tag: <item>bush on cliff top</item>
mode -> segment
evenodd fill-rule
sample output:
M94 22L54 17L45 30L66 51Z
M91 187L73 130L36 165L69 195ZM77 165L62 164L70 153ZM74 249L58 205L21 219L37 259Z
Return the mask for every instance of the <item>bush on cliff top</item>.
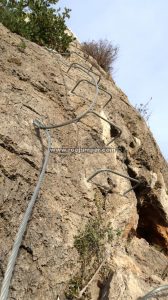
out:
M113 69L113 64L117 57L118 52L119 48L117 46L113 46L112 43L107 40L102 40L97 41L92 40L91 42L85 42L82 44L82 48L84 52L91 56L97 61L98 65L102 67L107 73L110 73Z
M14 0L1 0L0 7L0 22L9 29L14 32L40 45L50 47L60 52L66 51L70 43L74 38L68 35L65 31L67 28L65 22L66 18L69 18L70 9L65 8L61 14L60 8L57 9L53 8L53 5L57 4L59 0L22 0L18 1Z

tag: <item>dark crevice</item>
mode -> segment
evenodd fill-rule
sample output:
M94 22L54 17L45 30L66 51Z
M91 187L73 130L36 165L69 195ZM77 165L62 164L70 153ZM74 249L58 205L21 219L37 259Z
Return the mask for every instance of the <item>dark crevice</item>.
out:
M152 190L148 183L143 178L143 183L135 189L135 193L137 200L137 210L139 217L138 225L136 231L137 237L145 239L150 245L155 247L158 251L162 252L168 256L168 224L167 220L166 215L157 197Z
M38 115L41 116L37 111L28 105L24 104L22 105L27 108Z
M166 254L168 254L168 223L166 220L166 216L156 196L149 193L143 196L139 197L137 197L138 201L137 209L139 216L139 220L137 228L137 235L139 238L143 238L151 245L155 246L156 249Z
M14 147L9 144L4 142L5 143L1 142L0 145L2 147L6 150L12 153L17 154L18 154L16 150L15 151Z
M0 163L0 169L4 177L5 177L12 181L16 181L18 178L19 177L23 179L26 183L31 184L32 184L31 180L29 177L28 179L26 178L22 175L17 173L13 174L10 174Z
M168 224L167 220L166 215L157 197L152 190L148 183L144 177L139 177L140 185L134 190L137 200L137 212L139 216L138 226L137 227L136 234L138 238L143 238L152 246L156 249L165 254L168 255ZM127 171L130 177L136 178L136 172L127 164ZM131 183L133 186L134 184L132 181Z
M130 161L127 157L124 161L124 162L127 166L130 162Z
M33 250L30 248L32 247L26 246L22 244L20 248L23 249L32 256L33 256Z
M132 142L128 145L132 148L135 148L135 144Z
M21 157L21 159L22 159L28 163L29 165L37 170L38 170L38 168L33 161L30 160L26 157Z
M20 151L22 152L17 151L14 147L8 144L9 145L2 143L0 143L0 146L6 150L10 152L18 155L21 156L23 155L30 156L30 157L33 156L32 154L26 151Z
M134 183L131 179L130 182L131 186L135 188L132 190L136 191L137 188L141 186L142 188L144 185L144 178L142 177L138 177L137 179L137 175L136 172L132 169L130 165L129 166L130 161L131 160L127 159L126 158L125 163L127 166L127 170L129 177L139 180L140 184L138 186L138 183L136 188L135 185L135 181Z
M26 151L20 151L20 152L13 147L13 143L14 144L12 140L10 140L12 139L6 136L0 135L0 138L3 140L0 142L0 146L4 148L6 150L10 152L18 155L22 155L33 156L32 154Z
M137 176L136 172L133 170L129 164L130 164L130 160L128 158L127 160L126 158L125 163L127 166L127 171L129 176L133 178L136 178Z
M152 167L152 161L151 157L147 154L147 152L141 148L139 148L135 155L134 154L133 158L137 164L143 166L148 170L150 171L152 169L151 165Z
M6 170L5 169L0 163L0 169L4 177L6 177L10 180L15 181L17 179L18 175L19 174L8 174L10 173Z
M109 176L108 178L107 176L107 182L108 186L106 185L104 185L96 184L103 197L107 198L105 197L109 194L112 194L113 193L113 189L117 186L116 185Z
M110 300L109 296L110 288L111 280L112 282L113 273L111 270L108 275L103 282L99 281L98 282L98 287L100 288L100 292L99 295L98 300Z
M48 93L46 92L50 91L52 90L48 87L48 83L44 81L44 82L39 81L35 82L31 81L32 86L39 92L44 93Z
M4 277L4 271L1 260L0 263L0 272L2 277Z
M113 139L113 137L117 137L119 135L119 131L115 126L111 125L110 126L110 135Z
M38 170L38 168L33 161L32 162L29 158L22 156L25 155L30 157L33 155L25 151L21 152L17 151L10 143L9 145L9 140L5 140L5 141L0 143L0 146L11 153L14 154L18 155L19 157L29 164L29 165L37 170Z

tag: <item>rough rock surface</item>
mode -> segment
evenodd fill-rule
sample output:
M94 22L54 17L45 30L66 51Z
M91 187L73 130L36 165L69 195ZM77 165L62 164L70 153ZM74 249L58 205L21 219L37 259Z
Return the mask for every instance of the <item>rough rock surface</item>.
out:
M73 299L73 295L64 296L76 274L81 278L81 285L77 289L83 288L92 277L102 259L106 256L106 260L102 268L83 295L83 299L101 300L108 299L122 300L137 299L155 287L168 282L167 262L168 248L168 167L146 123L122 92L101 68L96 68L93 59L86 60L78 42L71 44L71 58L64 58L22 38L12 33L0 25L0 100L1 122L0 142L1 158L1 183L2 189L0 207L0 282L2 282L9 255L19 226L36 184L45 153L47 144L45 132L34 128L32 120L37 119L46 124L57 124L74 117L85 110L95 95L95 87L83 81L73 93L69 93L80 78L90 80L90 77L81 70L73 67L67 74L68 67L63 62L70 65L73 61L89 68L93 65L92 70L101 76L100 86L112 94L113 99L103 108L109 96L100 89L96 107L97 113L111 121L121 128L122 134L109 146L115 149L109 153L59 154L51 151L46 174L20 250L11 284L9 299L38 299L43 300L66 299ZM77 123L49 131L52 138L52 148L71 147L104 147L116 133L116 128L90 113ZM83 272L83 262L74 244L75 236L84 231L89 220L101 219L101 226L109 225L114 236L110 242L105 238L101 259L92 261L92 253L90 253L90 264L85 267L88 272ZM101 168L110 169L140 180L141 185L123 197L124 192L131 187L131 181L110 173L100 173L87 183L87 179L96 170ZM27 47L22 47L23 39Z

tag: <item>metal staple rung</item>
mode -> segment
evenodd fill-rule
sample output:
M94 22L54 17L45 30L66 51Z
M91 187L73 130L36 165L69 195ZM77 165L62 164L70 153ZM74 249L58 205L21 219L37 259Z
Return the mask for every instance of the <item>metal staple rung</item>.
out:
M109 95L110 97L106 103L109 103L112 99L112 95L104 89L99 86L98 85L99 90L101 90L105 93ZM75 92L74 91L81 82L86 81L88 82L87 80L86 79L82 79L80 80L79 80L71 91L71 92ZM91 82L89 82L90 84L93 85L95 85ZM102 107L104 108L107 104L106 104Z
M97 83L99 83L101 79L101 76L100 75L96 73L91 70L92 66L91 67L90 69L87 68L83 66L78 63L73 63L70 65L64 61L62 61L64 60L60 58L61 61L63 65L69 68L67 72L68 74L69 70L73 64L78 65L85 69L86 71L87 69L87 74L92 73L97 76L98 76L98 80ZM60 57L62 56L62 54L66 55L64 54L69 55L66 53L58 53L54 50L47 48L46 49L51 52ZM73 51L75 53L78 55L77 53ZM81 58L83 57L79 55Z
M154 289L144 296L139 298L139 300L146 300L152 297L158 297L160 296L156 294L158 293L166 290L168 290L168 285L164 285L159 287L158 287ZM168 292L167 293L168 295Z
M87 183L88 182L98 174L102 172L110 172L114 174L130 180L136 182L136 185L130 189L126 191L123 195L124 196L129 192L135 188L140 184L140 181L136 179L126 175L124 175L118 172L114 171L110 169L100 169L96 171L87 179Z
M90 112L95 107L97 99L98 93L98 86L96 81L93 75L89 74L88 74L92 79L95 83L96 91L95 96L92 102L87 110L75 118L68 121L63 122L63 123L51 125L40 125L40 122L37 120L34 121L34 122L35 127L37 123L37 127L41 129L49 129L58 128L74 123L78 122L82 118ZM84 72L87 73L85 68L82 66L78 64L74 64L73 62L69 68L69 69L74 66L75 67L80 69Z
M101 78L102 77L98 74L94 72L93 71L86 68L80 64L78 63L72 63L69 67L68 71L67 69L67 74L73 66L76 67L76 66L80 66L80 68L85 69L85 71L89 76L90 74L88 73L93 73L91 74L98 76L99 78L97 82L97 84L100 82Z
M111 125L109 126L113 126L117 129L118 133L114 138L112 138L106 146L108 146L117 138L121 135L122 131L119 127L112 122L109 121L97 113L92 110L94 109L90 109L90 113L96 114L95 115L103 120L109 124ZM92 85L93 85L93 83L85 79L81 79L83 80L79 80L71 91L72 94L81 82L86 82ZM98 86L99 90L101 90L109 95L110 95L110 100L109 98L108 102L112 100L112 95L103 89L99 87ZM104 107L107 105L105 104L106 105L102 107Z
M96 82L99 83L101 79L101 76L100 75L96 73L91 70L92 67L92 65L90 69L88 69L79 64L77 65L79 65L87 70L88 73L91 72L95 75L99 77L98 81ZM112 95L104 89L100 87L99 86L99 90L101 90L108 94L110 97L108 101L107 101L103 107L104 109L105 107L112 99ZM70 56L69 55L71 54L67 53L58 53L54 50L47 48L50 52L54 52L55 54L59 56L64 55ZM73 64L78 64L76 63L72 63L70 67L69 64L65 63L61 58L62 64L63 64L68 67L69 67L68 71L66 72L68 73L70 69ZM73 53L77 55L83 59L85 58L81 56L81 55L74 51L71 51L71 53ZM79 80L74 88L74 91L75 89L78 85L80 82ZM88 53L87 55L86 62L89 57ZM82 81L86 80L84 79L82 80L80 81ZM92 82L89 83L93 84Z
M72 54L73 53L85 60L85 61L86 63L89 57L89 55L85 53L83 54L88 56L86 58L86 60L85 57L81 55L74 51L72 51L71 50L70 55L69 53L64 53L64 52L59 54L63 55L70 56L71 53ZM98 84L99 83L101 78L100 77L101 76L92 70L93 66L92 64L91 66L88 70L87 68L88 72L91 72L95 75L99 77Z

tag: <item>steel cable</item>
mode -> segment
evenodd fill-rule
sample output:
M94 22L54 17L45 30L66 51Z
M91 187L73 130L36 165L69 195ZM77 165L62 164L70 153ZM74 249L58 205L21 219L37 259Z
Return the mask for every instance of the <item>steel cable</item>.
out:
M47 166L49 157L51 145L51 138L48 129L61 127L78 121L89 112L91 112L93 109L96 103L98 94L98 85L93 75L87 73L87 70L83 67L78 64L73 64L73 66L78 68L80 69L89 75L95 83L96 91L95 97L94 98L91 104L87 110L79 115L79 116L73 119L57 125L46 126L41 123L40 121L36 120L33 121L33 124L40 129L45 129L47 135L48 143L48 148L46 153L45 158L39 178L33 194L27 208L22 221L19 227L12 250L7 266L2 285L1 291L0 300L7 300L8 298L10 284L15 265L19 250L20 247L26 230L27 224L31 215L32 211L33 208L39 192L41 185L45 175L45 173ZM71 67L72 66L67 70L69 71Z
M72 66L76 67L80 69L84 72L88 74L94 82L95 82L96 92L95 96L91 104L87 110L79 115L79 116L73 119L57 125L46 126L41 123L40 121L36 120L33 121L33 124L40 129L45 129L47 135L48 141L48 147L40 176L31 199L26 210L25 214L21 223L13 246L11 255L10 255L7 267L3 281L2 286L0 300L7 300L8 297L10 284L13 272L18 254L21 243L30 217L37 197L44 177L48 162L50 152L51 144L51 138L48 129L61 127L78 121L89 112L91 112L93 109L96 103L98 94L98 85L95 79L92 75L88 73L88 70L78 64L73 64L69 67L68 72Z
M27 208L17 234L16 237L8 263L7 267L3 281L2 286L0 300L7 300L8 298L10 284L13 272L18 254L20 246L21 246L22 240L26 230L27 224L29 220L36 200L43 180L45 175L45 173L47 166L50 152L51 144L51 138L48 130L46 130L46 133L48 142L48 146L41 172L36 186L33 194Z

